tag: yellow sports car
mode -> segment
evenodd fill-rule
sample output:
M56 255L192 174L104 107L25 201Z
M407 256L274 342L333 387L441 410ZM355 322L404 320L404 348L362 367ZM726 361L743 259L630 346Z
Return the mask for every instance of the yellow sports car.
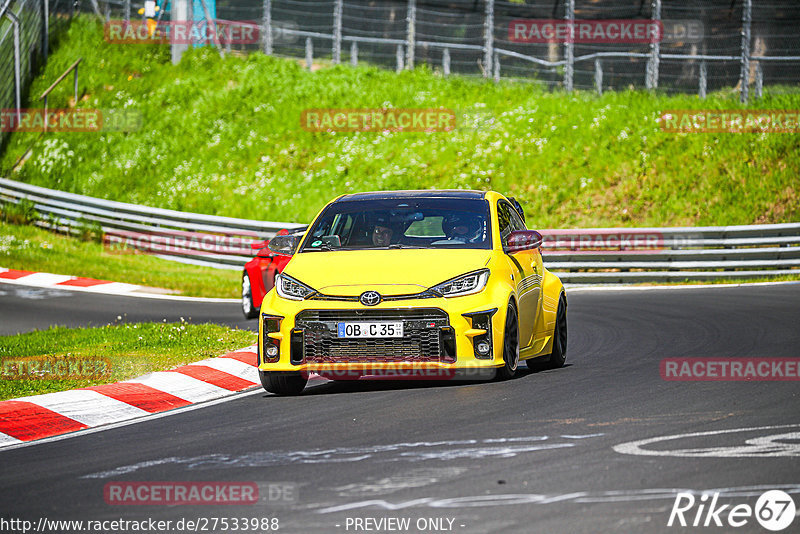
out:
M259 320L258 365L262 384L267 391L285 395L300 394L312 372L336 380L364 377L418 378L511 378L521 359L531 368L537 366L562 367L567 345L566 295L560 279L542 266L541 234L525 227L523 210L516 201L495 192L452 190L426 190L344 194L324 207L304 235L275 236L268 246L276 253L293 256L262 303Z

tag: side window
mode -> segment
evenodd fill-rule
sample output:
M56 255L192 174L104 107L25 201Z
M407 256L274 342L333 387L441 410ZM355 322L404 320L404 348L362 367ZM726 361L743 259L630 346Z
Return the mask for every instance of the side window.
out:
M512 220L512 209L510 205L505 202L499 201L497 207L499 228L500 232L502 245L506 247L508 235L514 230Z
M521 217L520 217L518 213L515 209L511 209L511 222L513 231L522 230L527 230L527 228Z

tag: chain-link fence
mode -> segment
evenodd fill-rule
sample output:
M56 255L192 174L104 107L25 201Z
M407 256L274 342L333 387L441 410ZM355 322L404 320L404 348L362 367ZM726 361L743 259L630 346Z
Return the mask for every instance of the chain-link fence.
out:
M0 8L0 110L15 110L25 106L28 100L27 89L32 78L46 60L50 43L54 35L64 26L73 6L71 0L5 0ZM9 134L5 128L0 128L0 148L4 144Z
M784 0L751 4L751 0L697 0L690 2L622 2L611 0L531 0L516 2L484 0L392 0L377 2L370 0L262 0L262 5L228 2L217 3L218 17L229 20L257 20L270 25L271 33L262 31L262 51L288 57L356 63L362 61L397 69L424 62L440 72L537 81L551 87L594 89L658 88L667 92L698 93L737 86L746 100L750 88L757 98L765 84L776 88L800 82L800 1ZM604 33L598 40L573 33L572 38L541 34L541 39L524 39L515 33L515 24L541 29L567 20L633 23L651 21L661 29L657 39L627 39ZM233 46L242 50L255 50L259 45Z
M752 0L695 0L687 2L596 0L530 0L514 2L491 0L218 0L215 5L217 22L257 26L259 37L255 42L220 42L226 51L257 52L304 59L309 68L322 62L367 62L398 70L423 63L445 74L478 75L493 79L509 78L540 83L552 88L597 90L643 88L705 95L707 91L737 87L745 101L751 96L759 97L764 86L777 90L800 82L800 3L796 0L771 0L752 5ZM5 0L0 18L0 108L21 107L28 82L47 54L47 34L52 38L52 26L66 20L75 8L106 18L135 19L144 1L132 0ZM173 4L186 0L159 0L159 23L167 24ZM642 28L656 33L639 36L636 32ZM0 147L6 135L0 131Z

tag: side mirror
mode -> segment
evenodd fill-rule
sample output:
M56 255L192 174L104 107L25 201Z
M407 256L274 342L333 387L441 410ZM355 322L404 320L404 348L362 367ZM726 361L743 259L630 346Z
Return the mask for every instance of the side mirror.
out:
M269 241L268 248L275 253L286 256L292 256L294 253L299 243L302 236L300 235L277 235Z
M537 249L541 247L543 239L541 234L537 231L531 230L517 230L508 235L507 243L504 247L504 251L509 254L526 250Z
M259 241L251 244L250 246L252 250L258 250L263 249L268 247L268 241Z

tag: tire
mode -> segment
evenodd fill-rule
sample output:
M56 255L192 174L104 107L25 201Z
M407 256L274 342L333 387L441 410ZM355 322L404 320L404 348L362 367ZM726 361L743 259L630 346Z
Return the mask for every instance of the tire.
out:
M547 368L554 369L562 367L565 363L567 350L567 322L566 299L562 293L559 302L556 317L556 322L554 330L553 350L547 364Z
M274 372L258 371L262 385L267 392L273 393L279 395L293 396L301 393L307 384L308 378L299 373L285 372Z
M258 314L258 310L253 303L251 282L250 281L249 276L245 270L242 276L242 296L241 300L242 310L245 318L250 319L256 318Z
M518 318L516 308L510 302L507 311L504 331L503 354L504 365L497 370L497 377L501 380L506 380L512 378L516 373L519 361L519 347Z

